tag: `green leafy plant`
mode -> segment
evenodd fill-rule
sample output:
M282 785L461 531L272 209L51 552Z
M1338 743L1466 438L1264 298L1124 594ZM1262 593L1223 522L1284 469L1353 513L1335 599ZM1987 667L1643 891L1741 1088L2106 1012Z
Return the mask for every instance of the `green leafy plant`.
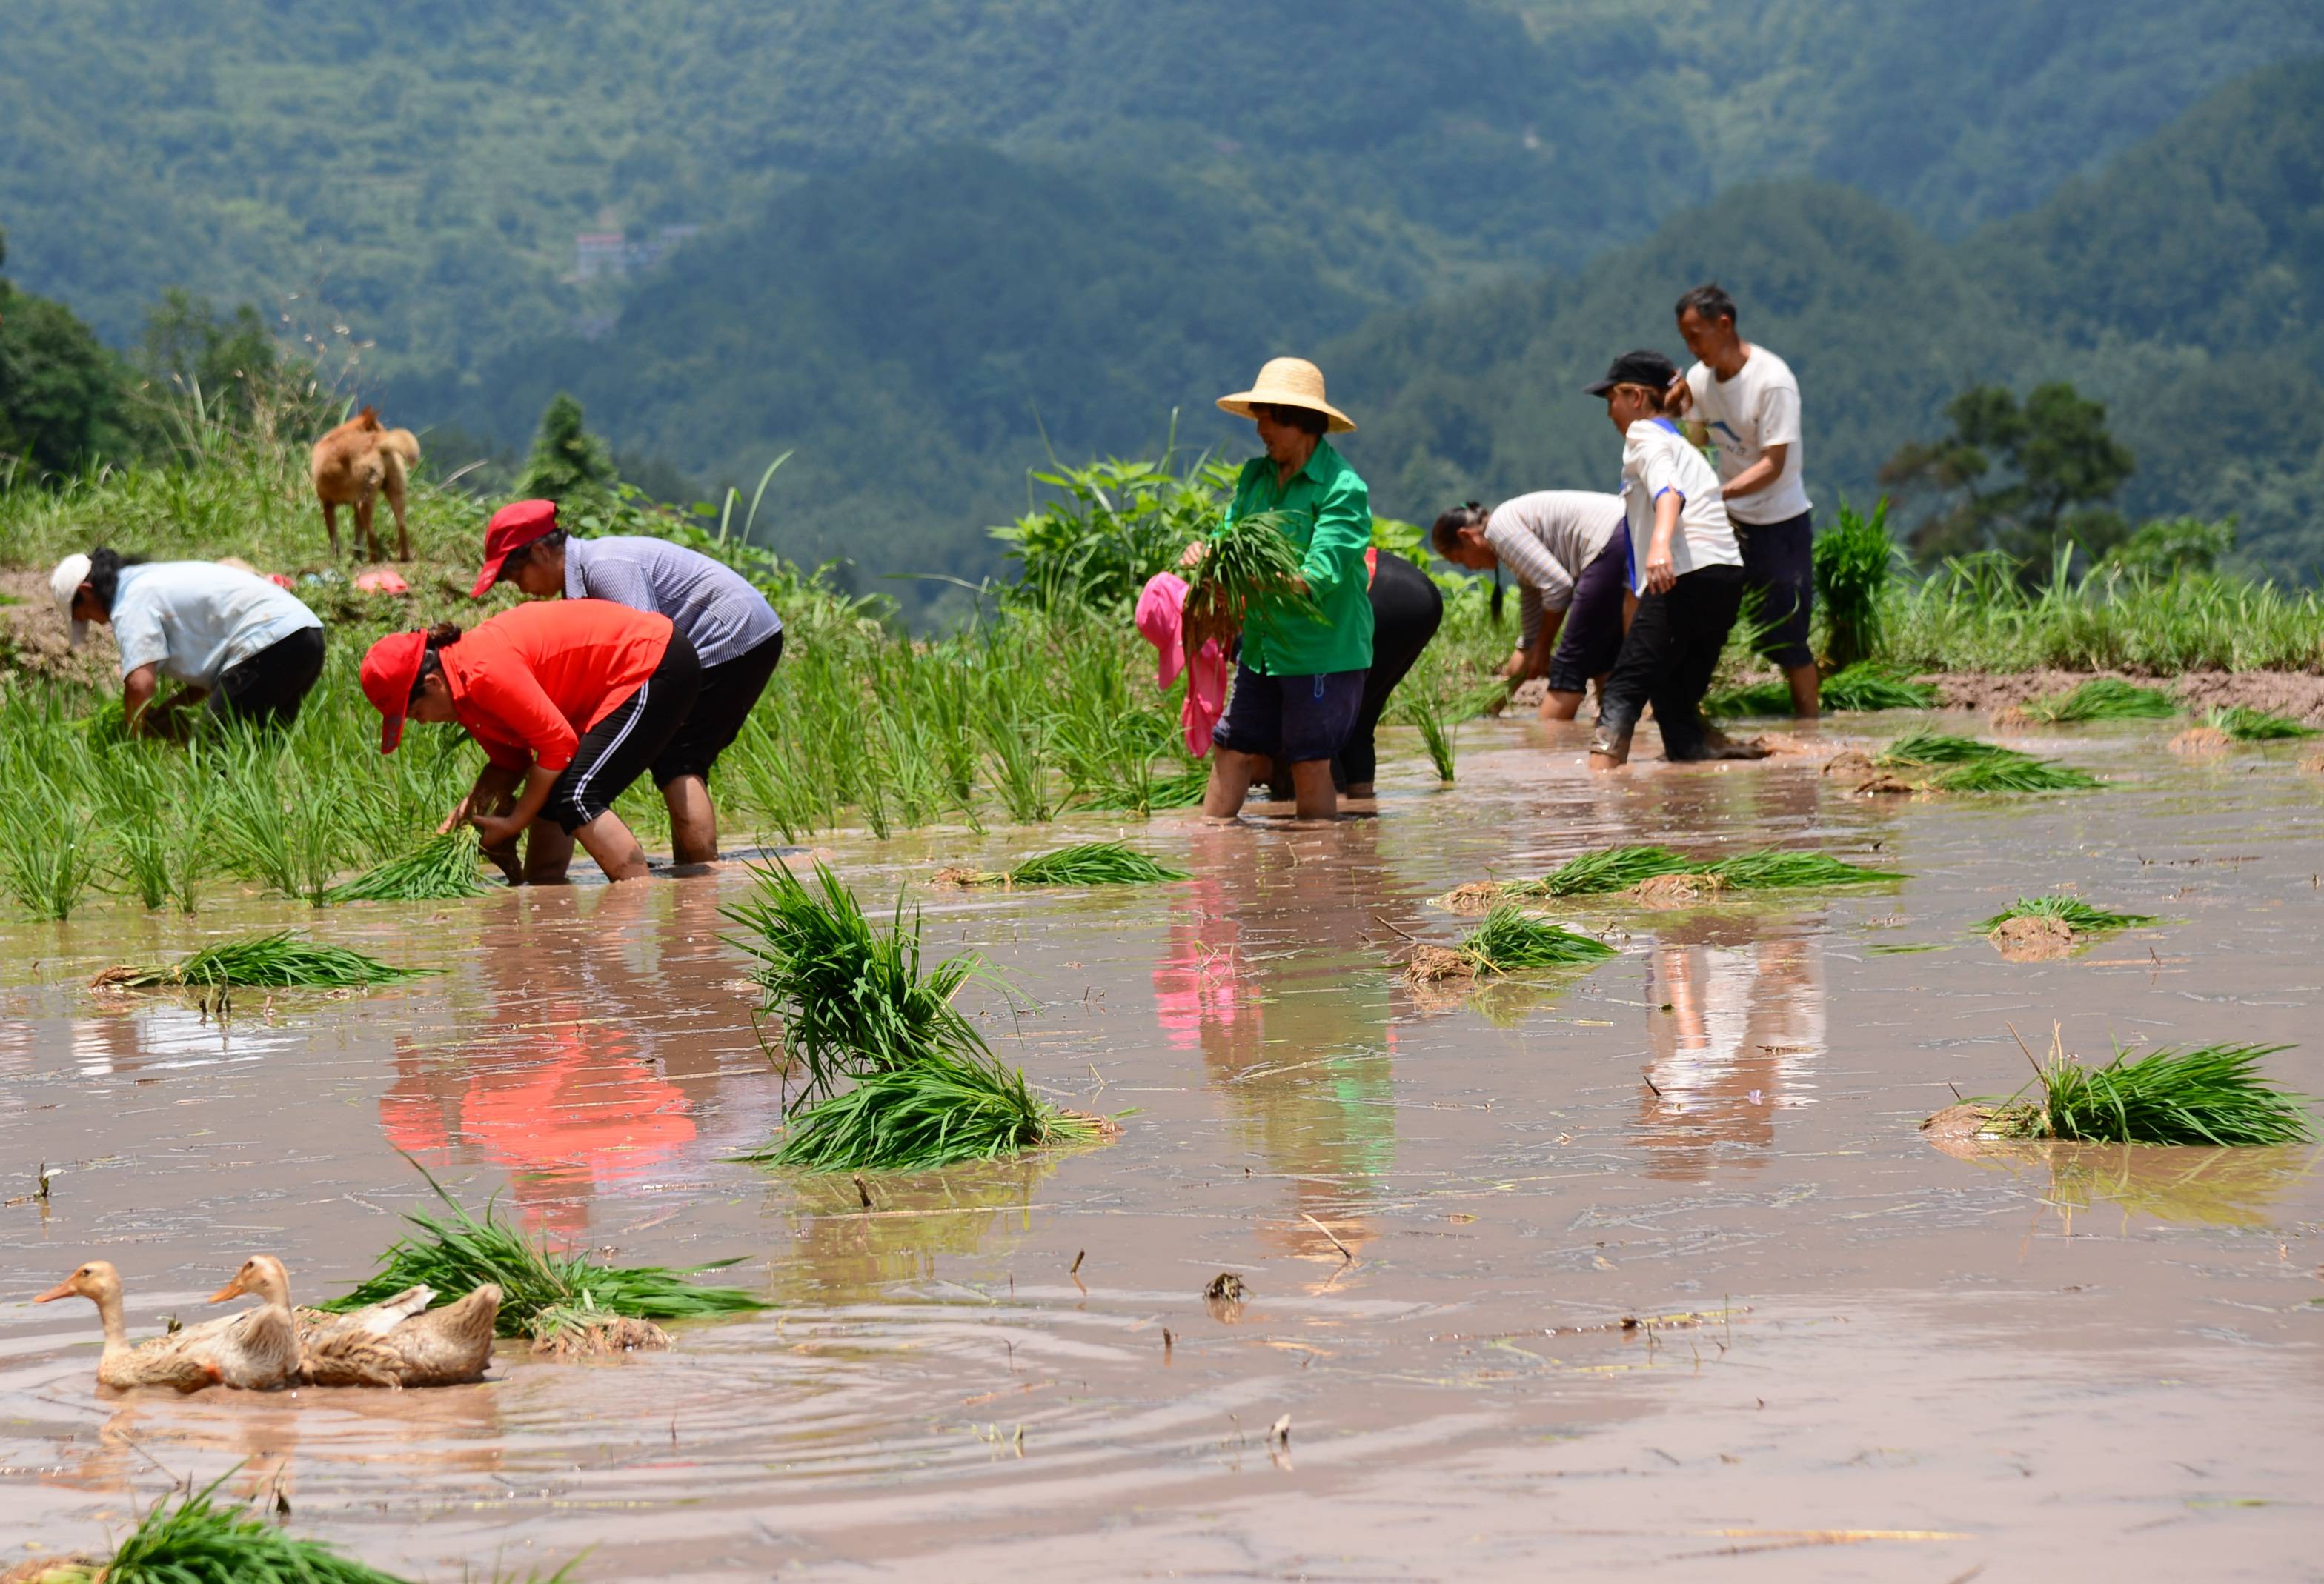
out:
M1114 840L1074 844L1028 858L1005 870L991 871L957 869L945 870L940 877L959 885L1066 886L1157 883L1188 879L1188 871L1167 866Z
M401 1577L367 1567L320 1541L294 1537L244 1507L223 1506L212 1499L232 1471L205 1487L155 1504L106 1561L75 1559L52 1564L34 1576L42 1584L407 1584Z
M314 943L284 930L255 937L207 946L169 967L110 969L99 977L101 982L128 988L178 986L209 989L231 987L291 988L360 988L435 973L440 971L395 966L349 948Z
M488 1202L483 1218L473 1216L422 1168L421 1174L446 1209L441 1217L413 1211L403 1218L418 1231L399 1240L382 1255L377 1271L349 1293L318 1306L327 1311L347 1313L422 1284L435 1290L444 1302L453 1302L487 1283L500 1286L503 1296L496 1321L497 1334L506 1337L530 1336L538 1317L558 1308L578 1308L632 1319L653 1321L697 1319L761 1310L768 1303L741 1288L698 1285L688 1277L737 1263L732 1259L680 1270L659 1266L624 1267L595 1265L580 1254L556 1252L499 1217L496 1205Z
M1969 1102L1987 1110L1984 1130L1999 1137L2163 1145L2267 1146L2304 1142L2315 1133L2303 1095L2273 1087L2258 1073L2259 1062L2290 1046L2218 1043L2188 1048L2161 1047L2134 1060L2121 1046L2104 1066L2087 1067L2053 1043L2048 1060L2037 1066L2038 1097Z
M1929 772L1924 784L1932 789L1948 792L2034 792L2091 788L2102 784L2098 778L2074 768L1976 739L1923 731L1897 739L1873 760L1875 766L1890 769L1903 769Z
M1004 1158L1031 1149L1093 1141L1102 1130L1097 1120L1064 1110L1033 1094L1021 1073L1007 1069L988 1054L935 1052L899 1067L866 1073L848 1091L816 1103L792 1117L783 1134L770 1145L739 1159L818 1172L853 1170L899 1171L932 1170L961 1163Z
M2179 713L2178 704L2170 695L2156 688L2144 687L2116 677L2096 677L2082 683L2065 694L2039 699L2024 706L2026 718L2044 723L2065 723L2100 720L2170 718Z
M1614 949L1595 937L1575 932L1505 903L1493 907L1482 923L1462 940L1460 950L1482 969L1499 974L1591 962L1614 955Z
M446 833L430 836L409 852L375 866L355 879L333 887L327 894L329 901L406 901L455 899L484 894L490 889L477 879L480 838L474 827L464 824Z
M1843 501L1834 527L1813 540L1812 557L1816 599L1828 624L1827 658L1840 675L1883 654L1886 646L1883 612L1885 595L1903 557L1886 526L1889 502L1884 496L1868 517L1858 514ZM1912 705L1873 705L1877 707L1927 707Z
M1980 932L1989 932L2013 917L2039 916L2060 919L2077 934L2094 934L2144 926L2157 922L2154 916L2120 912L2101 908L2072 897L2052 894L2021 898L1976 926Z
M2318 729L2283 715L2247 706L2215 707L2208 713L2207 723L2238 741L2300 740L2319 734Z

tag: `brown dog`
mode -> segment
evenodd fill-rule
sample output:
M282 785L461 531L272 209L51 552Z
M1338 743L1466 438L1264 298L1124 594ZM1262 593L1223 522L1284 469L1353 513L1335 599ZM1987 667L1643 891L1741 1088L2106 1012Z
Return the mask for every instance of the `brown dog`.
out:
M408 429L383 429L374 408L366 406L352 419L329 430L315 444L310 459L310 474L323 511L334 558L340 548L335 511L341 505L353 506L363 550L368 559L379 560L379 545L372 525L376 497L384 493L396 519L399 561L410 559L406 513L406 483L409 472L417 465L420 453L417 437Z

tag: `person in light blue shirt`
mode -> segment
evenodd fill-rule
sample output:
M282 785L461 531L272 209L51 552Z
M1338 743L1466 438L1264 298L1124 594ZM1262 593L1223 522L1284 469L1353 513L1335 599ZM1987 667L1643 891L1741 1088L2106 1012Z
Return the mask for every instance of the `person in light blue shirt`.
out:
M85 642L89 622L111 626L119 652L125 728L133 732L171 731L183 710L206 703L214 714L270 725L291 723L321 673L325 651L321 621L287 590L244 570L213 562L144 562L100 546L88 554L68 556L51 572L51 592L76 648ZM179 693L150 711L163 676L182 685Z

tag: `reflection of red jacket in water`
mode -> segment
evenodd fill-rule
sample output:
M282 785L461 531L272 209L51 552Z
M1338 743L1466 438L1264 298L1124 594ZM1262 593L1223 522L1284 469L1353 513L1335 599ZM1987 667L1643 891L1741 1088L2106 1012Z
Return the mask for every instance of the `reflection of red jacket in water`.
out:
M467 1056L467 1084L456 1093L447 1092L436 1073L407 1070L381 1102L382 1125L389 1142L416 1156L450 1155L456 1141L510 1171L513 1195L531 1226L575 1233L586 1229L586 1193L636 1177L696 1138L683 1091L658 1075L650 1064L620 1051L626 1037L606 1028L566 1025L521 1041L515 1049Z

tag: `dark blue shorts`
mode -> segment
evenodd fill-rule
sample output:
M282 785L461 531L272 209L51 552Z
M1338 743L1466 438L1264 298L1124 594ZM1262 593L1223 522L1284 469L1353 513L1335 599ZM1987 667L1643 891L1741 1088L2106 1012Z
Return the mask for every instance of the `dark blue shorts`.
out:
M1572 598L1564 617L1547 674L1547 687L1554 692L1585 693L1591 679L1609 673L1621 649L1625 634L1624 606L1629 571L1629 540L1627 527L1618 527L1615 535L1575 580Z
M1242 753L1274 757L1282 765L1333 759L1344 744L1361 705L1368 671L1360 669L1318 675L1266 676L1238 664L1226 713L1213 734L1215 744Z
M1743 559L1746 619L1752 623L1757 652L1775 666L1787 668L1811 665L1814 658L1808 644L1813 594L1812 513L1803 513L1784 521L1767 524L1732 523Z

